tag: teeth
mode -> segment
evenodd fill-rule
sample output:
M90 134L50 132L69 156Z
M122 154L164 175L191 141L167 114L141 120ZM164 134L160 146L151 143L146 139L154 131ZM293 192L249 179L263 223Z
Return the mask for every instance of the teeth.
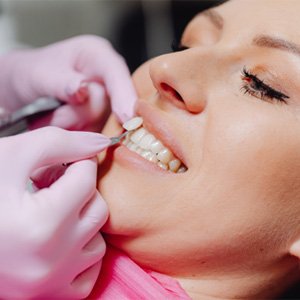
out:
M177 172L181 164L181 162L177 159L173 159L175 160L171 160L168 165L169 165L169 169L174 172Z
M183 173L187 171L187 168L185 166L181 166L178 170L177 173Z
M129 120L123 124L123 128L129 131L135 130L136 129L140 127L143 123L143 119L140 117L136 117L134 118Z
M151 155L150 158L148 160L154 163L158 163L159 162L155 154L152 153L152 157Z
M150 156L151 158L153 154L151 153L153 152L148 151L143 151L141 154L141 156L148 160L150 159Z
M130 135L129 137L130 134L130 133L126 135L122 142L123 144L128 145L130 142L131 144L130 139Z
M160 141L157 140L151 144L150 149L153 153L158 154L164 147Z
M139 129L132 134L130 138L132 142L137 143L135 144L139 144L139 143L145 134L147 133L145 129L143 128L141 128Z
M133 151L136 151L138 147L138 145L134 143L130 142L127 144L127 146L128 148Z
M158 153L157 158L159 160L163 163L167 164L172 158L173 156L171 152L171 151L166 148L163 149Z
M147 134L143 136L139 143L140 147L147 150L151 150L150 149L151 144L157 139L151 134Z
M158 166L162 168L163 169L168 170L168 166L166 164L159 162L158 161Z
M143 149L140 148L140 147L136 147L138 148L135 150L136 153L141 155L143 153Z
M130 120L123 124L123 127L127 130L134 132L128 134L122 143L129 149L135 152L147 160L156 164L164 170L168 170L175 173L184 173L187 169L181 162L179 159L175 158L171 151L167 148L158 140L143 127L139 128L143 123L143 119L138 117Z

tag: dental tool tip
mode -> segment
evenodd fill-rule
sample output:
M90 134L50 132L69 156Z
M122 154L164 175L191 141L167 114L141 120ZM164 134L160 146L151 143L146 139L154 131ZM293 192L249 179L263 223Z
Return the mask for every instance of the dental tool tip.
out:
M115 137L112 137L110 138L111 142L110 146L112 146L118 143L125 137L126 137L126 135L132 131L129 131L131 130L127 131L123 133L119 136Z

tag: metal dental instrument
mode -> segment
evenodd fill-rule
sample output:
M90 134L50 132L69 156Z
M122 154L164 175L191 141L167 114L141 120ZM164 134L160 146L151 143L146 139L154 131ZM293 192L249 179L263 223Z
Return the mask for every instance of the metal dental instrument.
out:
M131 132L131 130L127 131L126 131L120 135L116 137L112 137L110 138L111 142L111 145L110 143L109 147L114 145L120 142L121 142L122 139L127 136L127 134Z
M128 130L130 131L126 131L120 135L116 137L112 137L110 138L111 142L112 143L108 145L107 148L111 148L110 147L115 145L119 143L124 137L127 137L125 136L133 130ZM73 163L63 163L62 166L67 167Z
M0 137L3 137L12 135L23 132L27 129L27 122L31 119L39 117L56 109L64 104L64 103L55 98L51 97L41 97L35 101L23 107L12 113L1 116L0 114Z

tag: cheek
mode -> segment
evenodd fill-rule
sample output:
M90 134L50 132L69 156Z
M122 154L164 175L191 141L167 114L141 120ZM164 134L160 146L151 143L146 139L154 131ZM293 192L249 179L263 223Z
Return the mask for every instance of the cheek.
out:
M247 105L240 105L233 109L223 108L219 106L217 111L207 118L209 120L206 135L204 141L204 162L215 164L213 169L231 170L229 172L238 172L235 175L245 176L254 178L261 176L274 179L275 181L282 180L286 177L286 170L290 173L292 168L298 172L299 168L298 164L300 151L298 151L300 144L300 122L289 112L274 105L266 103L267 104ZM288 180L292 179L292 173ZM210 159L213 154L214 160Z
M220 212L220 218L226 222L222 216L231 215L230 226L236 222L245 220L245 225L261 228L271 232L270 228L278 228L280 232L284 233L292 220L293 208L294 202L298 197L300 181L300 124L293 116L277 107L273 109L266 104L257 106L258 109L245 106L244 110L239 109L218 115L214 115L213 122L209 128L206 140L202 170L210 178L214 186L215 199L220 199L216 213Z
M188 241L196 241L198 245L203 245L200 249L196 245L186 248L195 249L201 253L210 266L221 261L225 268L224 260L228 263L226 267L230 268L242 263L250 264L255 263L259 266L276 259L285 252L288 242L298 229L295 229L295 222L299 219L300 207L299 203L300 181L300 123L289 115L283 116L276 111L252 114L248 112L242 113L227 112L230 117L226 119L224 111L219 116L215 113L211 126L207 127L207 133L203 140L204 144L203 160L193 175L194 189L189 187L185 195L187 202L191 203L189 227L202 229L201 234L196 234ZM194 199L198 199L199 206Z

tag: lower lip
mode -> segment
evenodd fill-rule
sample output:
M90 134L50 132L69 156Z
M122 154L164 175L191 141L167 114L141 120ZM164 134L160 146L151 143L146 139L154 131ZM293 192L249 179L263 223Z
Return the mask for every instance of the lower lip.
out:
M163 175L173 175L176 174L171 172L163 169L154 163L151 162L145 159L136 153L130 150L125 146L121 145L114 149L114 156L115 160L126 168L142 170L142 171L159 173Z

